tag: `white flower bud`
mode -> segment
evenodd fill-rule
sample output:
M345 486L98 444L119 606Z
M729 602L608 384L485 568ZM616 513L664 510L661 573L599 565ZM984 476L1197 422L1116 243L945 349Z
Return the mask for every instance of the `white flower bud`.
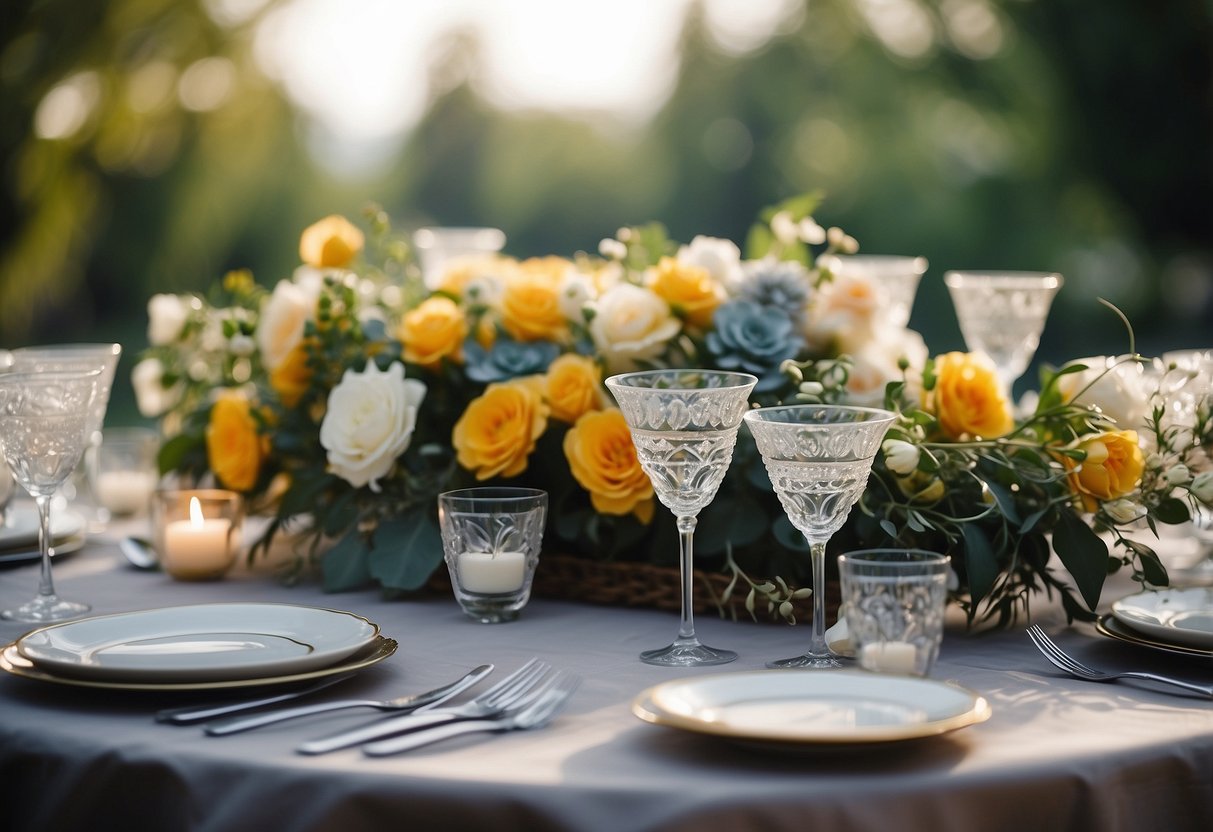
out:
M1208 505L1213 506L1213 471L1205 471L1194 478L1190 487L1191 493L1200 501Z
M882 449L885 456L886 466L893 472L901 476L909 476L916 470L920 459L920 451L915 445L901 440L891 439L883 442Z
M853 236L847 235L843 237L842 242L838 249L847 254L855 254L859 249L859 245L857 240Z
M1165 461L1164 457L1156 452L1148 455L1145 461L1146 467L1152 470L1157 470L1163 468Z
M1167 483L1174 486L1185 484L1191 479L1191 474L1188 468L1183 463L1179 463L1167 469L1163 477Z
M782 211L775 214L770 223L772 233L781 244L788 245L797 242L799 238L799 227L788 212Z
M799 237L806 243L813 245L817 245L826 242L826 230L821 226L811 217L807 217L799 223Z
M1120 498L1103 504L1103 508L1105 513L1118 524L1130 524L1145 516L1147 511L1143 505L1127 498Z
M248 357L254 354L257 348L256 343L252 337L241 333L239 333L230 338L228 344L228 349L234 356L241 357Z
M828 229L827 234L827 242L832 248L841 249L845 240L846 236L845 232L840 228L835 226Z
M605 238L600 241L598 248L600 254L605 258L615 260L623 260L627 255L627 246L623 243L616 239L610 238Z
M800 393L809 396L820 396L824 391L824 387L820 382L812 381L801 382L799 389Z

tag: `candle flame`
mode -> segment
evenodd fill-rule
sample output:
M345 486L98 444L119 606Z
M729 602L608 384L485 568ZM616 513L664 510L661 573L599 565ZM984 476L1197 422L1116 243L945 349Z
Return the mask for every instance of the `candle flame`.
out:
M204 519L199 499L195 496L190 499L190 514L191 526L194 528L201 528L204 524Z

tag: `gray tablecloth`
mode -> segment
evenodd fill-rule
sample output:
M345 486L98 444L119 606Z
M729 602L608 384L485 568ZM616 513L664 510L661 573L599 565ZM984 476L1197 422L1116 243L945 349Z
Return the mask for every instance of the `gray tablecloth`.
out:
M517 623L481 626L464 617L450 598L384 602L374 590L328 596L311 587L285 588L266 576L238 575L220 583L188 584L126 568L114 546L101 540L56 567L61 593L90 601L97 613L223 600L291 602L349 609L372 619L401 644L396 656L317 697L392 696L431 688L484 661L510 669L535 654L585 677L567 711L546 730L443 744L394 758L368 759L355 750L314 758L293 754L296 742L366 720L366 715L336 715L225 738L206 738L199 728L155 724L150 716L158 707L200 700L199 694L174 696L86 690L5 676L0 685L0 827L17 830L360 830L364 829L625 830L1041 830L1213 830L1213 702L1129 684L1097 685L1062 677L1037 654L1021 629L977 637L950 630L933 677L957 681L986 695L994 710L988 722L939 738L854 752L792 754L752 750L640 722L628 711L631 699L647 686L696 673L762 668L763 662L803 651L807 628L727 622L701 616L697 623L705 641L740 651L740 661L722 668L688 671L649 667L636 660L638 651L669 642L677 626L673 615L534 599ZM1034 618L1049 624L1063 645L1101 668L1154 668L1213 683L1213 663L1149 651L1101 638L1088 627L1065 629L1058 613L1041 599ZM34 592L36 569L0 571L0 605L10 606ZM28 628L0 621L0 639L13 640Z

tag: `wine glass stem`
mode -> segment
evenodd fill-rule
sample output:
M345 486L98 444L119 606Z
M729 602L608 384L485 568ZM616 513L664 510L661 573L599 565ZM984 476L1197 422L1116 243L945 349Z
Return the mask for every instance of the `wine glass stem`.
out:
M813 589L813 624L811 642L808 654L815 657L822 656L829 656L830 652L825 636L825 562L826 546L825 542L810 542Z
M55 594L52 578L50 550L51 542L50 513L51 495L41 495L34 498L38 512L40 525L39 532L39 541L41 560L41 571L39 585L39 595L43 597L49 597Z
M698 520L692 516L681 516L676 520L680 538L681 615L679 641L695 641L695 635L692 602L693 556L693 536Z

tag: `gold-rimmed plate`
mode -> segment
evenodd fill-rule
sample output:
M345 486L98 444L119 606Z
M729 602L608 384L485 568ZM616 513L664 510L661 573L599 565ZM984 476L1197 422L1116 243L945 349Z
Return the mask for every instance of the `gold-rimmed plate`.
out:
M19 548L0 551L0 567L17 566L40 562L41 557L40 550L35 542L34 548L30 549ZM81 533L57 540L51 548L51 555L53 559L63 558L80 550L85 545L87 538L85 534Z
M210 682L140 682L106 681L66 676L38 668L18 652L15 641L0 649L0 670L16 676L45 682L80 687L116 690L162 692L215 690L237 688L265 687L289 684L357 671L378 664L395 653L398 645L395 640L379 635L367 646L336 664L312 671L285 675Z
M1120 621L1113 614L1109 613L1100 617L1096 624L1096 630L1103 636L1139 646L1185 656L1208 659L1213 658L1213 649L1207 649L1156 640L1145 634L1137 631Z
M928 679L845 670L802 673L779 670L729 673L694 677L663 683L642 692L632 703L633 714L647 722L750 744L781 747L858 747L936 736L987 720L992 713L986 698L958 685Z

